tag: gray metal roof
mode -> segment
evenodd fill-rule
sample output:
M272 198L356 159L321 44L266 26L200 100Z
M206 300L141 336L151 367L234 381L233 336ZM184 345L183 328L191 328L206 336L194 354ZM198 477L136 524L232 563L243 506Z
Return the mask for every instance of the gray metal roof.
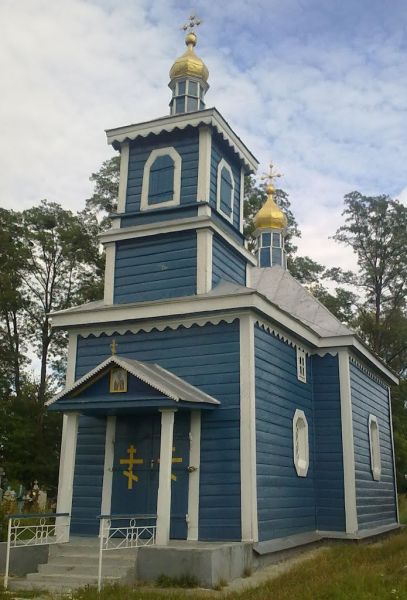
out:
M342 323L301 284L286 270L277 265L270 268L252 268L251 273L251 287L264 296L273 303L300 321L322 337L326 337L346 335L353 335L352 331Z
M72 384L64 389L46 404L50 405L63 398L87 383L91 383L92 378L96 375L104 371L108 371L110 365L121 367L134 376L157 390L165 396L177 402L180 401L202 404L202 403L216 405L221 404L218 400L207 394L155 363L148 363L113 355L101 363Z

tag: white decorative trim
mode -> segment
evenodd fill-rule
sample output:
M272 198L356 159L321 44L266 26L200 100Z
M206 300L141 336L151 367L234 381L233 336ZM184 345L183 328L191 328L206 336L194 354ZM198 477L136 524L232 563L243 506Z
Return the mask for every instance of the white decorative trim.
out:
M246 287L250 288L251 286L251 276L252 264L251 266L248 262L246 265Z
M171 146L152 150L144 166L143 175L141 197L140 210L143 211L171 206L175 206L180 204L181 178L182 158L175 148ZM171 157L174 162L174 186L173 197L167 200L151 205L149 203L149 189L150 169L154 162L158 157L167 156L167 155Z
M240 312L252 309L264 315L273 323L279 323L282 331L287 330L316 347L321 338L306 327L253 290L248 289L240 293L230 292L223 294L208 294L154 301L142 302L123 305L117 304L108 307L101 304L90 310L67 310L52 314L53 326L62 328L67 326L78 327L82 325L88 326L94 324L102 328L103 326L112 329L111 323L134 320L139 323L145 319L162 318L163 313L167 315L168 320L181 314L189 314L234 311ZM276 328L267 323L266 327ZM289 340L289 336L284 333L284 337ZM296 345L298 338L292 345Z
M292 426L293 428L293 451L294 463L297 474L300 477L306 477L309 469L309 442L308 423L304 411L297 408L294 414ZM301 431L298 430L298 424L302 424Z
M199 151L197 197L198 202L209 202L210 198L210 172L211 158L212 132L209 126L199 127Z
M65 382L66 386L72 385L75 380L76 363L77 355L77 332L69 332L68 343L67 358L66 377Z
M241 517L242 541L258 542L257 491L256 437L255 377L254 319L254 317L247 315L240 319L240 448L241 470Z
M121 145L120 149L121 153L120 168L119 189L118 194L118 200L117 213L124 213L126 208L127 185L128 183L129 152L130 145L128 141L124 141Z
M337 356L339 351L340 351L340 348L328 348L330 349L319 350L315 350L311 352L311 355L316 355L322 357L327 356L325 355Z
M239 229L241 233L243 233L244 223L244 182L245 174L243 166L241 169L240 182L240 212Z
M388 396L389 416L391 437L392 451L393 476L395 496L395 500L396 512L397 523L401 522L400 521L398 500L397 479L395 457L394 441L393 426L392 410L391 397L391 392L388 386Z
M157 520L156 541L157 545L168 545L170 534L171 496L171 481L172 459L173 437L175 410L169 409L164 409L160 411L161 413L161 435L160 452L159 475L159 482L157 500Z
M207 216L199 216L197 217L188 217L180 219L175 219L171 221L121 228L120 230L111 229L98 235L102 244L114 241L121 241L131 239L147 237L180 231L195 230L205 228L209 228L219 235L225 240L246 260L257 267L257 260L245 247L240 244L226 231L222 227L215 223Z
M116 427L116 416L106 416L106 423L105 446L104 469L102 490L101 511L101 515L110 515L111 510L112 488L113 476L114 454Z
M57 506L56 513L67 513L71 514L73 493L73 485L75 466L77 438L79 419L79 414L75 413L65 413L63 416L63 424L60 457L58 491ZM69 531L67 534L69 540Z
M212 212L211 208L209 204L203 204L198 206L198 216L202 217L203 216L207 217L211 217Z
M218 163L217 172L217 192L216 199L217 209L220 214L226 219L233 224L234 210L235 179L234 179L233 172L229 164L228 164L223 157ZM232 185L231 194L231 214L229 215L222 210L221 205L221 173L224 168L228 171L231 178Z
M342 436L343 458L345 507L346 529L346 533L352 534L357 532L358 528L356 501L355 465L354 450L353 427L352 406L350 380L349 355L347 349L341 349L338 353L341 412Z
M305 349L297 345L296 348L296 352L297 374L297 379L305 384L307 381L307 373L306 354Z
M112 242L105 244L105 270L104 293L104 303L107 305L112 305L114 302L114 285L115 271L116 249L116 242Z
M184 130L187 127L198 127L202 125L206 125L214 127L245 164L247 169L253 172L257 170L259 164L257 160L230 127L220 114L215 108L211 108L193 113L188 113L173 115L147 122L106 130L107 139L108 143L116 146L126 140L134 140L140 137L146 137L151 134L157 135L164 131L170 132L176 129Z
M356 366L358 368L366 375L371 379L383 387L387 389L388 386L386 384L381 378L366 367L366 366L356 359L352 353L350 353L350 362Z
M124 327L116 326L109 328L100 328L83 331L80 334L81 337L86 338L92 336L99 337L104 334L108 336L116 335L123 335L128 332L136 334L142 331L147 333L154 330L163 331L167 329L176 330L181 327L188 329L194 326L202 327L208 324L217 325L222 322L231 323L240 317L238 314L224 314L211 317L195 317L173 320L147 321L141 324L122 326Z
M298 341L296 340L285 332L284 332L273 324L266 321L262 319L256 319L255 323L264 330L278 338L292 347L295 348L297 347ZM308 348L302 346L306 355L311 355L312 351Z
M197 231L197 294L204 294L209 292L212 288L212 259L213 237L213 232L208 229L202 229Z
M198 533L199 525L199 497L200 475L200 456L201 434L201 411L191 411L190 444L190 450L189 465L190 469L189 476L188 507L188 532L187 539L191 541L197 541L199 537Z
M370 460L372 476L375 481L380 481L381 475L381 460L380 437L379 425L377 417L373 414L369 414L368 423L369 440L370 456Z

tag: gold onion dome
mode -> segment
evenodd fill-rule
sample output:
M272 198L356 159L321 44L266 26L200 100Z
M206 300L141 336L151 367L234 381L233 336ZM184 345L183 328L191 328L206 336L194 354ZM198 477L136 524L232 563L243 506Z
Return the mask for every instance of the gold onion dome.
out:
M207 82L209 75L208 69L202 60L195 54L194 49L198 38L194 32L189 32L186 36L185 41L187 48L186 52L178 58L175 61L170 71L170 76L171 80L183 77L190 77L199 78Z
M277 205L273 197L275 188L271 183L266 186L267 197L268 196L266 201L254 218L254 221L256 229L285 229L287 225L287 218L283 211Z

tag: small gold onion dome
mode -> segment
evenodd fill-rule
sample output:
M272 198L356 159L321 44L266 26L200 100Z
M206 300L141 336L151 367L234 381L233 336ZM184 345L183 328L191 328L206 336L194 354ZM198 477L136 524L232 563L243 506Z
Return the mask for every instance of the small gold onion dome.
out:
M194 32L189 32L186 36L185 41L187 48L186 52L178 58L175 61L170 71L170 76L171 80L176 78L185 77L192 77L199 78L207 82L209 76L209 72L203 61L195 54L194 49L198 38Z
M285 229L287 225L287 218L283 211L277 205L273 197L274 193L274 187L271 183L266 186L267 197L268 196L266 201L254 218L254 221L256 229Z

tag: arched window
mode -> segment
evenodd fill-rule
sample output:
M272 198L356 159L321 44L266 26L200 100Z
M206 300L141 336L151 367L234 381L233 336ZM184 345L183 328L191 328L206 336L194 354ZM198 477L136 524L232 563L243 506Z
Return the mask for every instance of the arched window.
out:
M302 410L296 409L293 420L293 445L294 463L298 477L306 477L307 475L309 464L309 449L308 426L307 420L305 414Z
M219 212L230 221L233 222L233 211L234 189L234 182L233 173L230 167L223 158L219 163L217 171L217 207Z
M380 445L379 428L377 418L373 415L369 415L369 439L370 447L371 467L372 475L374 480L379 481L381 476L381 458Z
M149 177L149 190L148 201L149 205L156 204L170 200L172 200L174 192L174 160L168 155L167 155L157 157L151 166Z
M140 208L142 210L178 205L180 201L181 177L181 165L182 161L181 157L174 147L167 147L154 150L150 153L144 167Z

